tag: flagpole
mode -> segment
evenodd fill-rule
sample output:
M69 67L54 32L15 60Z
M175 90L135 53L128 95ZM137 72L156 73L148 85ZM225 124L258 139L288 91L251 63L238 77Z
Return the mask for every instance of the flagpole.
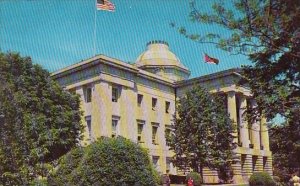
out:
M95 6L94 4L95 9L94 18L94 52L93 50L94 54L93 56L96 56L96 27L97 13L97 0L95 0Z

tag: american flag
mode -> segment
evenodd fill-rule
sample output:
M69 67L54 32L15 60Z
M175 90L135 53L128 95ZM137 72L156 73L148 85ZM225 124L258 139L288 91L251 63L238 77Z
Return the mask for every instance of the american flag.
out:
M115 5L108 0L97 0L97 10L102 10L111 11L115 11Z

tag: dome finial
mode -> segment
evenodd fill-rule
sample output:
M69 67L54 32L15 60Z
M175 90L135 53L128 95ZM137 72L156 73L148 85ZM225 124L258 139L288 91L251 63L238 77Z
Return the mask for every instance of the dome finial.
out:
M147 47L152 44L163 44L169 47L169 45L166 41L160 40L153 40L149 41L146 45L146 47Z

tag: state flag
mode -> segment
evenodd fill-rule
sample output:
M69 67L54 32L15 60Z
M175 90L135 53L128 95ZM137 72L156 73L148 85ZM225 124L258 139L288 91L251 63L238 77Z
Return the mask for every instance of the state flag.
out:
M206 54L205 53L204 60L206 63L217 64L218 66L219 60L218 59L211 57Z

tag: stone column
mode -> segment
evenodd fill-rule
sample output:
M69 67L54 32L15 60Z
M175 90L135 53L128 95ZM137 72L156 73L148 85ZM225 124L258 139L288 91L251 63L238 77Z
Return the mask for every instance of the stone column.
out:
M235 153L233 159L232 165L231 165L233 172L233 179L234 183L243 183L244 181L242 175L241 159L241 154L239 154Z
M219 183L219 181L218 172L216 170L212 170L207 167L204 167L203 170L203 183Z
M247 154L245 158L245 161L243 166L243 170L248 179L249 179L252 174L253 170L252 163L252 155Z
M247 119L245 117L245 113L247 106L247 101L245 97L246 96L241 95L240 97L239 95L239 108L240 130L240 135L243 148L244 147L249 148L249 141L248 124Z
M263 156L257 156L257 158L255 164L254 172L262 172L263 170Z
M256 118L255 121L253 121L251 128L251 134L252 138L250 139L252 139L251 143L254 145L254 149L260 149L260 123ZM251 100L251 107L253 108L257 107L257 105L255 101L256 100Z
M237 129L238 131L237 124L237 116L236 101L236 97L235 92L231 91L232 92L228 92L227 97L227 104L228 112L232 121L233 121L233 124L236 128L234 133L232 134L235 136L234 141L236 143L238 143L238 134ZM240 159L241 155L234 152L235 154L234 158L233 159L232 167L233 173L233 177L234 183L242 183L243 181L243 179L241 173L241 164Z
M269 148L269 137L267 124L266 119L264 116L262 116L260 124L261 132L261 145L263 146L263 150L267 150L267 151L271 150Z
M232 134L237 138L234 138L234 142L238 143L238 138L237 134L238 136L237 129L238 131L237 124L237 120L236 103L236 97L235 92L231 91L229 93L228 91L227 98L227 104L228 112L230 116L230 118L233 122L234 127L236 127L236 129L234 133Z
M268 173L272 176L273 176L272 163L272 156L271 156L264 157L264 161L263 159L264 163L263 161L264 165L263 170Z

